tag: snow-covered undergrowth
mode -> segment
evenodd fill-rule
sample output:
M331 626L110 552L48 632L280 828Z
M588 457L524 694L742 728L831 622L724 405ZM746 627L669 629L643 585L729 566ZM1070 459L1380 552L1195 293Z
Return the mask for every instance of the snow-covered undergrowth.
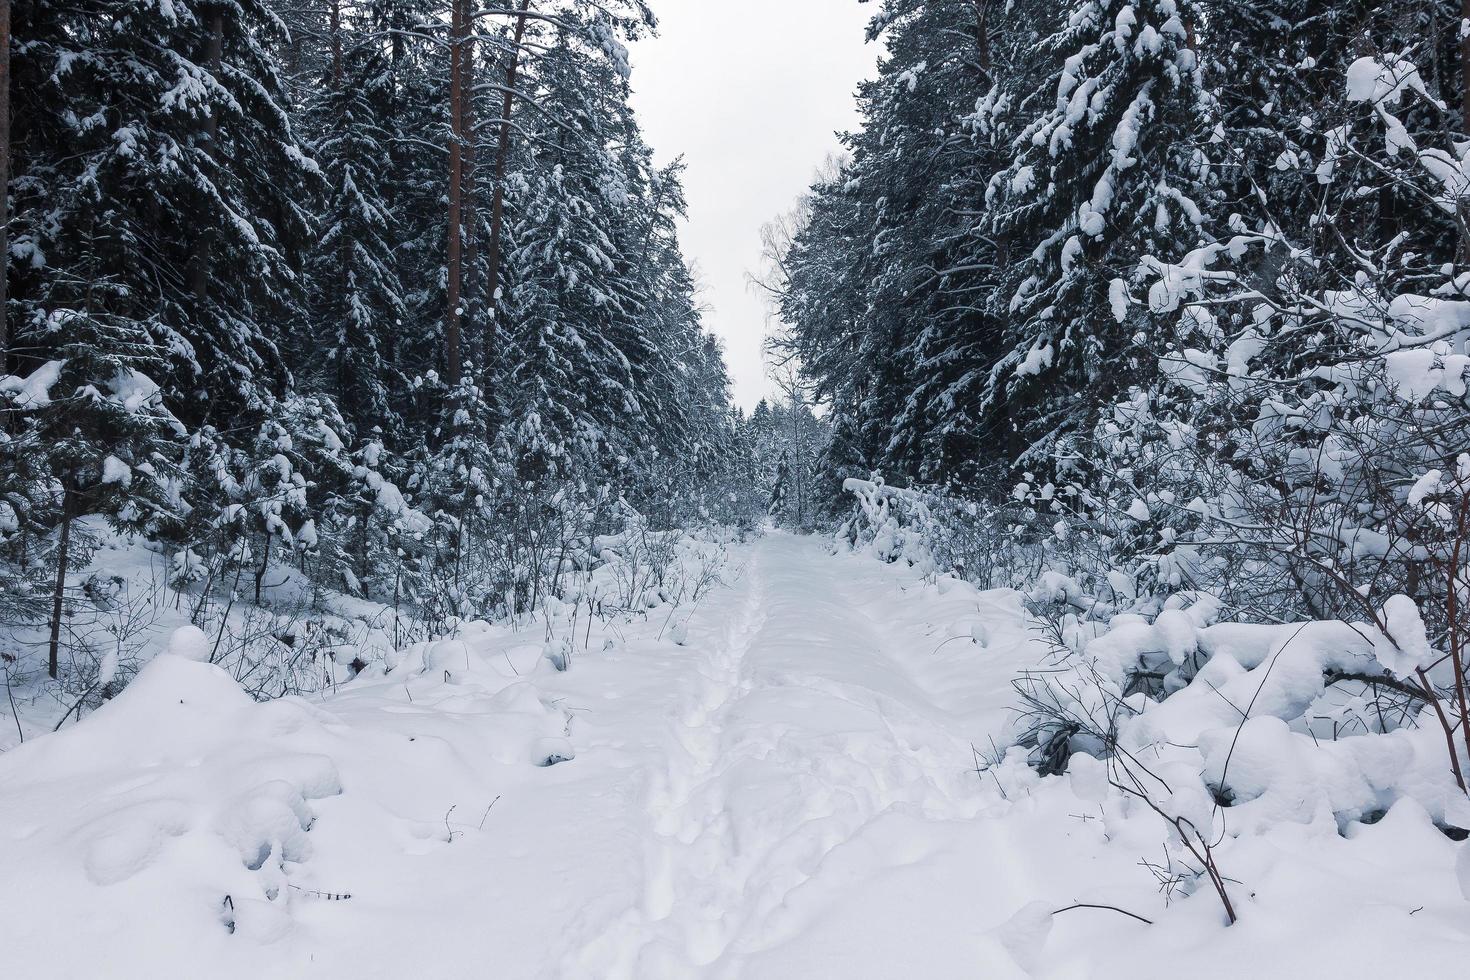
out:
M263 578L259 605L243 584L233 591L177 582L169 557L139 538L114 532L100 520L79 521L75 533L94 542L89 563L69 574L60 632L58 679L46 676L48 625L44 619L3 624L0 663L7 696L0 709L0 750L74 722L123 690L142 667L167 647L178 629L189 627L206 658L219 665L255 699L327 690L350 678L366 664L383 660L393 648L425 636L425 623L411 610L323 589L290 564L274 563Z
M167 648L184 627L207 661L218 665L256 701L330 691L357 676L396 662L409 645L459 629L465 618L437 615L406 599L375 600L328 589L292 562L271 562L262 575L259 603L246 582L180 581L173 571L176 560L139 536L117 533L99 519L78 520L74 535L89 542L90 560L69 575L62 617L58 678L46 675L48 624L40 619L0 624L0 751L77 721L123 691L142 667ZM506 619L521 627L563 610L582 622L671 611L695 603L720 579L732 533L718 526L693 532L651 530L642 515L627 511L621 532L563 545L556 576L525 574L521 578L541 589L554 581L557 593L546 597L526 588L535 605Z
M1044 659L1013 677L1020 721L1007 760L1067 783L1083 818L1100 820L1111 847L1132 846L1167 900L1191 895L1192 917L1207 903L1222 922L1257 922L1262 908L1306 931L1343 915L1366 924L1397 908L1385 942L1410 944L1402 925L1437 907L1441 925L1466 914L1470 882L1470 808L1461 775L1470 765L1459 716L1458 660L1432 646L1415 602L1402 595L1386 600L1371 621L1324 620L1277 623L1230 622L1219 599L1195 589L1139 596L1130 576L1114 571L1105 599L1089 594L1082 581L1110 581L1105 568L1077 569L1005 519L923 493L848 480L858 506L838 540L859 553L910 567L931 579L961 567L937 561L954 535L935 514L960 514L1014 540L1010 574L1030 581L1019 593ZM1362 964L1344 962L1348 976L1369 976Z
M128 674L99 706L74 714L56 734L38 732L51 715L43 698L19 701L28 739L0 755L0 920L10 966L29 977L99 975L269 975L283 964L291 976L309 974L313 943L348 942L365 926L382 932L437 905L452 920L457 900L434 889L468 887L432 874L494 836L500 857L523 847L494 813L497 799L576 757L577 712L595 711L601 679L570 704L557 679L584 676L584 659L608 667L633 648L679 651L701 602L740 570L729 567L730 534L655 532L631 524L625 532L594 541L597 562L533 613L508 623L458 622L449 637L395 643L382 626L306 657L321 682L300 684L286 697L265 697L253 677L275 666L220 656L217 634L189 623L187 613L159 609L133 636ZM98 559L130 588L143 573L117 557L139 555L121 544ZM479 886L513 901L501 865L482 865ZM472 966L464 960L435 975L463 975ZM528 887L554 896L533 874ZM427 873L418 891L406 882Z
M1066 775L1039 774L1011 680L1051 665L1058 652L1021 592L979 589L955 576L859 555L829 555L823 541L775 534L752 543L679 545L689 582L718 551L729 557L715 581L671 604L647 586L642 610L587 616L633 574L633 562L542 611L519 626L464 623L453 638L414 643L331 690L259 703L185 635L116 697L78 723L0 755L0 911L8 966L23 976L385 977L478 975L615 980L883 978L1237 977L1245 962L1261 977L1443 975L1470 950L1470 910L1455 873L1465 847L1441 831L1428 792L1443 785L1410 729L1320 757L1279 725L1319 664L1305 653L1340 648L1329 632L1300 647L1306 663L1275 657L1285 684L1262 695L1228 765L1219 763L1220 699L1197 683L1210 670L1241 677L1264 670L1283 638L1205 622L1203 607L1151 624L1121 622L1060 667L1106 666L1138 649L1184 676L1209 653L1221 662L1120 726L1119 748L1108 757L1078 729ZM1214 759L1234 795L1206 840L1240 921L1235 926L1164 812L1202 821L1214 804L1200 777ZM1328 761L1356 765L1383 795L1356 815L1339 803L1359 790ZM1123 788L1133 758L1170 782L1144 799ZM1146 726L1199 726L1200 739L1170 746Z

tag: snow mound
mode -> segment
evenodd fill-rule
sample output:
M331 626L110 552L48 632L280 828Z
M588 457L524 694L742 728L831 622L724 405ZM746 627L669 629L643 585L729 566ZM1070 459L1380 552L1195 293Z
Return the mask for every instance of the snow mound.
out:
M144 951L178 948L182 961L224 963L241 956L241 942L258 948L295 942L300 931L325 927L316 903L352 901L352 863L342 853L365 848L411 855L447 845L465 832L443 819L461 801L486 810L495 797L488 770L531 772L575 759L570 714L516 672L487 628L466 629L461 638L417 644L396 670L361 678L318 707L298 697L258 703L224 670L208 662L209 640L197 627L182 627L121 693L75 725L0 755L0 848L8 855L0 895L0 920L40 925L28 908L64 909L79 947L60 957L84 974L85 948Z
M190 661L205 662L210 659L210 641L206 634L196 626L187 625L174 630L170 637L165 652L169 655Z

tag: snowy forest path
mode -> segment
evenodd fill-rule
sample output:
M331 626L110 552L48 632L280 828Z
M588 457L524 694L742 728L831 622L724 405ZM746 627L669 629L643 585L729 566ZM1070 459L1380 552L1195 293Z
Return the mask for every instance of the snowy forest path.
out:
M886 876L931 857L932 834L904 832L904 826L967 820L981 807L978 779L968 767L971 741L911 666L930 656L935 643L911 628L880 622L878 611L903 600L882 567L835 560L813 540L775 534L756 544L738 584L689 629L687 646L697 665L684 682L669 713L665 760L646 773L641 800L646 823L641 901L617 916L562 964L566 976L625 978L816 976L896 976L914 956L888 924L903 918L890 897L855 913L873 919L866 938L888 954L877 959L859 935L849 932L843 951L810 946L812 924L858 879ZM840 972L832 963L851 960Z
M1097 851L1099 830L1060 813L1040 818L1006 780L1035 779L1024 765L982 774L976 757L1013 724L1011 677L1038 654L1015 593L992 593L858 555L833 555L828 540L776 532L729 547L723 580L697 601L589 622L565 603L517 629L470 622L453 637L415 644L333 693L256 702L220 667L169 654L151 662L125 691L82 723L0 755L0 846L9 874L0 878L0 920L25 949L47 950L31 976L157 975L399 978L485 976L515 980L890 980L1024 977L999 929L1020 909ZM44 945L48 908L66 908L76 942ZM172 949L178 970L156 970L159 949Z

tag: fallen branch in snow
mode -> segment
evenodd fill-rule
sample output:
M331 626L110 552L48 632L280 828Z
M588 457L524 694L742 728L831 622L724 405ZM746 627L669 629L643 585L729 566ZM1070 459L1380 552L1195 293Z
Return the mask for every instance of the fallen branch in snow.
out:
M1114 911L1137 920L1146 924L1152 925L1154 921L1137 914L1111 905L1088 903L1077 903L1054 911L1050 914L1055 915L1078 909L1096 909Z
M16 724L19 737L19 744L24 744L25 740L24 732L20 722L19 713L15 703L12 687L10 666L17 658L8 654L0 654L0 663L3 667L5 674L7 695L13 718Z
M1356 682L1383 687L1424 703L1430 703L1433 699L1422 687L1399 680L1387 673L1375 674L1335 670L1330 670L1324 673L1324 685L1329 686L1333 684L1345 682Z
M350 900L353 896L349 893L336 893L304 888L294 884L290 884L291 888L308 896L328 901L341 901Z

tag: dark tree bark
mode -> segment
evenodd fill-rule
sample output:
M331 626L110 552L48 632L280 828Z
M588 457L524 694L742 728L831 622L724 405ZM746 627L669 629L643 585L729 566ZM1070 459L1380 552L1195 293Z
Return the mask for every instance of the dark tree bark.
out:
M508 162L511 134L511 118L520 57L520 51L526 25L529 0L521 0L514 30L506 73L494 170L487 262L488 267L486 296L487 314L484 341L484 362L487 373L493 364L498 345L499 271L501 256L501 243L504 218L504 184Z
M461 381L462 268L462 198L463 184L464 112L463 62L469 26L461 0L451 0L450 91L451 132L449 154L447 278L447 314L445 338L445 377L451 387Z
M476 159L479 135L475 111L475 38L472 15L472 0L454 0L464 4L462 16L466 25L466 40L461 61L461 89L464 94L463 116L462 199L462 215L464 242L463 275L461 285L461 306L465 312L464 318L469 332L473 335L477 307L474 289L478 257L479 232L476 209Z
M68 487L64 491L57 559L57 567L53 590L48 649L48 674L53 680L59 676L59 637L64 605L65 586L68 567L74 504L74 492Z
M196 306L196 313L202 314L208 297L208 286L212 263L213 233L206 229L200 236L196 244L196 252L190 270L190 283ZM206 62L217 80L220 76L223 46L223 12L217 8L210 14L206 50ZM206 149L210 156L217 158L219 127L216 111L212 108L204 122L204 133Z
M10 169L10 66L11 0L0 0L0 374L6 373L9 343L8 324L8 223L9 219L8 198L8 184Z
M1461 22L1455 26L1462 32L1460 43L1462 122L1463 132L1470 135L1470 34L1465 33L1467 21L1470 21L1470 0L1461 0Z
M979 65L983 72L988 84L993 80L993 67L988 27L989 0L975 0L977 57Z
M343 68L341 34L341 0L331 0L330 9L331 67L334 86L340 92L341 88Z

